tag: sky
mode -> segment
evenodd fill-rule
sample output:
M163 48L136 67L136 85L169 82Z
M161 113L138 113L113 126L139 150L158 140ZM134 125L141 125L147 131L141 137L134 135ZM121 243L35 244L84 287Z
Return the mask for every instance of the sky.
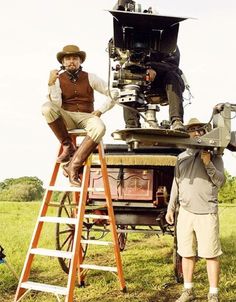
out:
M0 181L9 178L15 178L23 176L36 176L47 184L52 171L59 145L57 140L47 125L41 113L41 106L46 100L49 71L60 67L55 55L67 44L75 44L87 53L87 58L83 65L83 70L97 74L105 80L108 80L108 54L106 50L108 41L113 36L112 15L107 11L112 9L116 2L112 0L33 0L9 0L0 2L0 37L1 41L0 54L1 61L0 80L0 91L1 95L0 108ZM236 0L221 1L217 0L156 0L136 1L141 4L143 9L152 6L159 14L173 16L190 17L181 23L178 38L178 44L181 54L180 68L184 71L194 97L190 106L185 101L185 123L193 116L207 122L210 118L214 105L220 102L236 103L236 55L236 41L235 37L236 27ZM116 106L102 117L107 127L104 143L120 143L112 140L111 133L118 129L122 129L124 125L121 108ZM236 154L225 150L224 156L225 168L232 176L236 176ZM105 99L103 95L96 94L95 107L97 108ZM168 119L167 111L163 108L157 116L158 119ZM232 130L236 130L236 119L231 119Z

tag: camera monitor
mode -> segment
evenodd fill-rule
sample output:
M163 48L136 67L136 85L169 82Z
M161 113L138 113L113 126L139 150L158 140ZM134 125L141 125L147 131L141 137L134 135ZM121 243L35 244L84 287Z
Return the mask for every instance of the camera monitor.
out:
M179 22L188 19L185 17L175 17L151 14L147 13L140 13L114 10L109 12L113 15L114 42L114 46L121 49L126 50L136 50L140 49L145 50L161 51L159 52L169 53L175 50L176 48L179 26Z

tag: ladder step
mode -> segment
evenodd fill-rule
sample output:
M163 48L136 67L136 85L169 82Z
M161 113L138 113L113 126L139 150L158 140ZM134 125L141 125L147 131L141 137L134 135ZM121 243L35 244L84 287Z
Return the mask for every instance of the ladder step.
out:
M94 265L86 264L82 264L81 263L80 268L87 269L100 270L104 271L117 272L117 268L116 267L102 266Z
M90 214L85 214L84 217L87 218L102 219L107 219L108 221L109 217L108 215L104 215Z
M48 222L57 223L72 224L76 224L77 220L76 218L72 218L60 217L42 216L40 218L39 216L39 221L42 222Z
M72 252L62 251L58 250L54 250L41 248L34 248L29 252L32 254L46 256L50 256L54 257L63 258L72 259Z
M29 281L25 282L24 281L21 285L21 289L22 288L39 291L52 293L60 295L68 295L68 289L65 287L57 286L46 284Z
M113 242L107 241L91 240L81 240L81 243L86 244L102 245L108 246L109 245L113 245Z
M47 206L60 208L66 207L70 207L73 208L78 207L78 204L74 203L66 203L62 204L54 202L51 202L47 204L49 205Z
M81 188L79 187L73 186L75 187L71 186L49 186L46 188L48 191L52 191L69 192L81 192ZM89 187L88 190L88 192L104 192L104 188L97 188Z

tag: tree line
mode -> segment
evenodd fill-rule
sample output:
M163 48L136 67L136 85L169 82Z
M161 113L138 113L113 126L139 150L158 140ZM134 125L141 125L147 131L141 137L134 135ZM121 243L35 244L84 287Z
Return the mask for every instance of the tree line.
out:
M0 201L10 201L27 202L41 200L43 196L45 190L43 187L43 182L39 178L35 177L26 177L4 179L6 180L2 181L4 182L0 182ZM218 197L220 203L236 203L236 177L231 176L228 172L225 172L226 177L226 181L223 187L220 189ZM56 193L53 199L58 197Z
M22 202L22 201L26 202L31 201L41 200L44 192L43 183L39 178L35 177L22 177L18 178L10 178L6 179L2 182L0 182L0 201L17 201Z

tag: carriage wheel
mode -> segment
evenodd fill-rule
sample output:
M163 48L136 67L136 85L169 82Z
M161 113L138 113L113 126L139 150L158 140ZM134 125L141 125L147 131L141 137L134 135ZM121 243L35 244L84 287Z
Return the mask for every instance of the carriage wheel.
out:
M120 251L123 251L125 248L127 240L128 234L126 233L118 233L118 240ZM127 229L127 226L120 226L120 224L117 228L121 230L123 230Z
M72 250L74 239L75 226L70 224L56 224L56 249L59 250L71 252ZM60 202L60 206L58 210L58 217L64 217L71 218L75 217L75 207L72 207L72 195L69 191L63 194L63 195ZM70 265L71 259L62 258L58 258L59 263L64 272L68 274ZM82 247L82 261L85 258L88 246L87 244L83 244ZM84 230L82 235L82 239L88 239L89 237L89 230L85 225L85 230Z

